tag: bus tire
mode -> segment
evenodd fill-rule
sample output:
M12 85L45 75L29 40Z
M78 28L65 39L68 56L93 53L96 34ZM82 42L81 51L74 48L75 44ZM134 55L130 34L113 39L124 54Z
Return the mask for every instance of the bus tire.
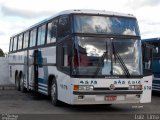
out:
M19 75L17 73L15 77L16 87L19 92L20 90L20 84Z
M51 101L53 105L58 106L60 105L60 101L58 99L58 93L57 88L58 90L57 85L57 84L55 80L53 80L51 86L51 93L50 91L51 95Z
M26 92L26 88L24 86L24 79L23 78L21 73L19 79L20 77L20 88L21 92L25 93Z

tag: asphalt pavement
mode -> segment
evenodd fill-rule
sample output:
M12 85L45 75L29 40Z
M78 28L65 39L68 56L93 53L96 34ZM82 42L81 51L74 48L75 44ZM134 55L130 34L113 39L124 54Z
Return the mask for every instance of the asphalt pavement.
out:
M38 120L51 120L49 119L57 120L61 119L72 120L86 120L90 119L105 120L109 119L110 120L160 120L160 93L152 95L152 101L151 103L143 104L118 104L109 106L105 105L75 105L77 106L68 105L64 104L59 107L56 107L51 104L49 97L47 97L43 95L36 95L32 93L29 92L25 93L21 93L20 91L12 90L0 90L0 109L1 119L4 120L14 119L15 120L33 120L31 119Z

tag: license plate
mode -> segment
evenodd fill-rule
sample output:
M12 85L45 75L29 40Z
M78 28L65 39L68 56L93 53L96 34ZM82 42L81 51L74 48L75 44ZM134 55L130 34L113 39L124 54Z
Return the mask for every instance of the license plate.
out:
M117 96L105 96L105 100L108 101L116 101L117 100Z

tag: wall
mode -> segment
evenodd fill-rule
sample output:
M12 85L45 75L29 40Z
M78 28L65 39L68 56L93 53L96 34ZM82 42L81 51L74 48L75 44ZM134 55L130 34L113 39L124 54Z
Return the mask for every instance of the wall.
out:
M9 81L9 73L8 62L8 58L6 57L0 57L0 85L7 85L12 83Z

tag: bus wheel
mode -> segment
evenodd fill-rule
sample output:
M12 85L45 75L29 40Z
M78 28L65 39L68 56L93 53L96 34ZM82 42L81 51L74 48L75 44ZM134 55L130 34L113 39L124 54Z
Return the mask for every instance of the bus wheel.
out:
M15 82L16 80L16 87L19 92L20 90L20 83L18 73L15 78L16 78Z
M51 87L51 101L53 105L58 106L59 104L58 96L57 87L57 83L54 81L53 80Z
M24 86L24 81L22 75L20 75L20 89L23 93L26 92L26 88Z

